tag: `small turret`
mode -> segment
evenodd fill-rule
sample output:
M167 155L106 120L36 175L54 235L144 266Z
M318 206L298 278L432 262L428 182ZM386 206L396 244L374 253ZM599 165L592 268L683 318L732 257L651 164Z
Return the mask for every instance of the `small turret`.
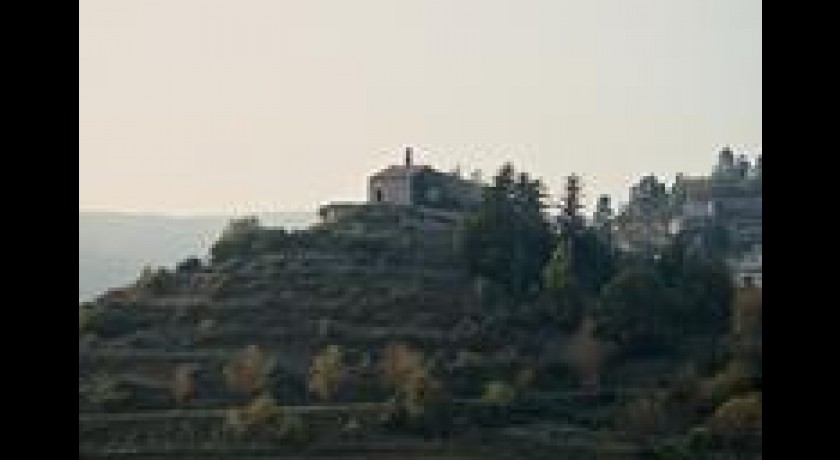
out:
M607 228L613 217L613 212L611 204L611 199L609 195L603 194L599 196L597 201L596 210L593 216L593 222L597 228Z
M732 168L734 165L734 156L733 152L729 146L725 146L721 151L719 155L719 166L727 170Z
M411 147L407 147L405 151L405 164L406 168L411 168L412 164L412 156L413 152Z
M728 145L720 151L717 165L715 166L713 175L719 178L731 178L737 174L735 166L735 158L732 150Z
M745 154L741 154L743 155L739 155L738 160L736 165L736 169L737 175L739 179L746 179L748 175L751 168L750 162Z

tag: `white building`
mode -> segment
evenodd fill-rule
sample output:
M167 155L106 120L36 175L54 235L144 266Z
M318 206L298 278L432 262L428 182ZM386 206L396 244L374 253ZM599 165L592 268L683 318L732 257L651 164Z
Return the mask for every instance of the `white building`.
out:
M408 206L413 204L412 189L412 184L414 176L425 169L412 164L412 153L410 148L406 148L405 164L391 166L372 175L369 180L368 189L368 203L375 204L385 203L397 205Z
M482 199L482 187L480 183L462 178L456 173L444 173L425 165L417 165L413 163L411 148L406 148L404 164L390 166L374 174L369 178L368 189L368 204L375 205L419 206L438 209L462 211L475 207Z
M759 244L751 251L743 255L741 258L730 261L730 268L732 272L735 284L739 287L762 287L762 254L761 247Z

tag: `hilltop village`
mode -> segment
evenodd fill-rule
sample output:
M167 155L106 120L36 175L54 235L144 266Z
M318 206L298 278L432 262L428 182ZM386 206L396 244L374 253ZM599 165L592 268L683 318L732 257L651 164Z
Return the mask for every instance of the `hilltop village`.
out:
M713 252L724 254L736 285L761 287L762 201L762 160L760 154L752 165L745 154L737 155L727 146L719 152L716 163L707 176L692 177L678 174L670 187L654 175L646 175L630 188L630 201L614 211L609 195L599 195L595 211L589 216L579 216L587 225L597 229L604 239L621 251L655 256L677 239L685 240L691 252ZM322 206L318 213L325 222L335 222L364 210L379 207L411 208L425 226L441 221L452 222L475 209L481 201L484 184L477 176L465 178L458 172L442 172L430 166L414 164L414 151L409 147L404 151L404 163L390 166L369 176L366 203L333 203ZM567 178L565 192L557 208L561 209L566 205L579 208L580 176L572 175ZM555 213L550 218L557 233L562 232L564 213Z
M709 177L678 177L670 188L654 176L645 176L632 189L629 202L614 212L608 197L600 197L593 215L581 213L582 180L569 175L556 206L549 206L542 182L506 163L488 183L416 164L409 148L400 162L370 176L364 203L331 203L320 209L321 222L300 231L262 225L255 217L232 221L204 258L190 257L173 266L145 270L134 282L79 305L79 458L142 458L527 459L761 458L762 369L761 286L761 160L752 165L726 148Z

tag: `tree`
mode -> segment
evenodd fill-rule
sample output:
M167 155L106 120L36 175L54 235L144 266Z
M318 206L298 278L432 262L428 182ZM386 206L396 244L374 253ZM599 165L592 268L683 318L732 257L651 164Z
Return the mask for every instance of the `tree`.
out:
M682 271L681 276L671 286L677 296L678 306L676 316L684 318L680 323L683 334L706 334L721 335L725 334L730 330L732 309L731 307L734 296L733 284L727 268L720 261L710 260L689 260Z
M558 244L555 249L550 260L546 265L543 271L546 299L543 305L549 309L549 316L555 324L565 330L573 330L579 325L584 313L586 301L577 276L573 267L572 257L569 253L570 245Z
M332 399L337 392L340 385L344 379L346 371L344 361L344 354L342 349L337 345L330 345L314 356L310 365L308 373L308 390L320 399L326 401Z
M492 185L484 190L483 199L476 213L467 219L461 232L460 249L472 274L481 276L503 287L507 293L515 297L521 297L538 289L541 284L541 272L551 253L552 237L549 225L543 214L545 193L541 180L531 178L528 173L517 173L511 163L505 163L495 177Z
M547 289L552 292L561 292L578 289L578 281L572 267L573 267L572 257L569 253L568 247L563 245L558 245L554 250L550 259L543 270L544 284Z
M559 218L561 226L561 234L568 240L566 237L572 237L584 227L583 217L579 211L584 208L581 200L582 196L581 191L581 177L576 174L572 174L566 177L565 188L560 207L561 213Z
M583 228L573 234L564 234L553 250L551 258L546 265L543 271L544 280L549 291L557 292L573 290L587 296L596 295L607 281L613 276L616 264L614 259L612 250L604 241L599 238L593 229Z
M731 308L734 291L731 279L727 268L720 260L700 258L682 251L676 246L671 246L653 266L662 282L672 291L672 314L678 320L674 324L677 333L688 335L701 334L723 335L729 330L731 322Z
M232 361L226 364L223 370L228 386L238 392L246 394L253 394L263 390L268 386L269 378L275 367L276 361L274 357L269 355L264 352L256 345L249 345L247 348L234 357Z
M440 400L442 395L440 382L433 377L430 364L426 360L421 352L410 348L403 343L389 344L383 352L380 364L380 374L383 382L394 394L398 409L404 411L410 416L419 416L424 414L427 408Z
M715 260L699 259L678 251L667 251L659 260L645 261L644 265L633 261L625 262L624 266L603 288L593 313L597 325L597 334L628 346L628 350L638 346L643 348L650 347L677 352L691 345L687 339L723 337L729 330L731 321L732 283L725 267ZM706 348L702 353L715 353L717 347Z
M598 233L602 229L586 227L580 214L580 181L578 175L570 175L567 181L566 194L563 200L561 220L562 228L551 257L542 272L547 294L554 307L553 317L567 330L572 330L578 327L583 316L596 295L613 274L615 263L609 238L603 237Z
M616 342L620 345L632 348L638 346L645 347L663 345L669 337L670 328L669 307L669 292L655 271L648 268L639 268L628 267L613 278L603 289L598 303L593 313L596 324L596 335Z
M585 228L575 236L572 246L572 268L581 289L589 296L597 294L604 285L615 273L615 260L612 249L607 242L600 238L593 228Z

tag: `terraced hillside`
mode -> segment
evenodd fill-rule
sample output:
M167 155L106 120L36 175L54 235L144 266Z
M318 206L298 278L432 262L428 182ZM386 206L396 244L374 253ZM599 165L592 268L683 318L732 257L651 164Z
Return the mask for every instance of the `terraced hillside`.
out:
M312 357L329 344L340 344L348 362L348 379L369 372L377 352L391 342L403 342L431 350L446 350L478 341L470 326L481 322L480 304L452 255L452 222L429 225L403 211L381 209L379 213L346 223L291 234L279 229L253 228L225 235L215 246L211 264L185 260L176 270L147 273L132 286L116 289L80 309L79 386L80 448L84 453L104 452L110 440L122 439L120 446L130 452L132 445L149 438L162 445L179 436L167 423L180 424L194 437L216 440L216 431L224 432L225 410L247 404L257 392L269 392L282 407L304 407L307 414L326 413L331 416L341 410L322 405L319 411L307 389L307 371ZM226 372L251 351L271 361L271 367L251 389L236 388ZM336 395L332 403L358 399L363 389Z
M426 213L419 209L379 207L359 209L337 221L292 233L243 221L231 226L214 246L208 261L186 259L174 269L145 272L133 285L114 289L93 302L80 306L79 374L79 439L82 458L247 458L288 457L371 458L590 458L594 453L611 458L645 458L645 446L626 437L615 421L616 409L649 389L634 388L621 365L605 375L599 391L586 387L563 351L581 339L565 334L525 308L512 309L503 295L469 277L454 251L458 216ZM610 383L621 375L622 386Z

